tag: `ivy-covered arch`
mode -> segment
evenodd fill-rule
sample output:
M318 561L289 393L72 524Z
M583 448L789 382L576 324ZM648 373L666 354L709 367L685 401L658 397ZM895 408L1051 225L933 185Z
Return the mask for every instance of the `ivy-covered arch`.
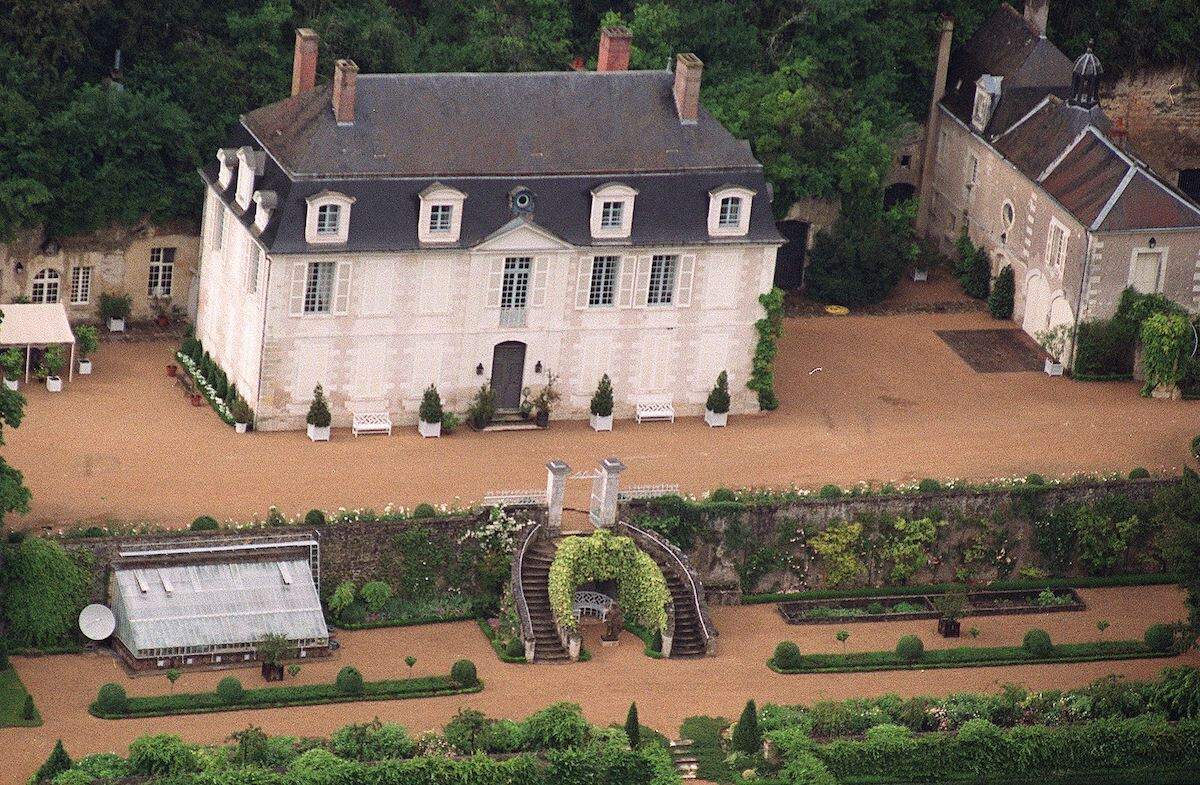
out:
M592 581L616 580L617 586L617 601L626 617L650 630L663 630L666 622L665 605L671 598L663 573L653 559L639 548L632 539L602 529L587 537L565 537L560 544L549 571L548 588L551 607L558 622L565 629L578 629L572 609L573 596L579 586Z

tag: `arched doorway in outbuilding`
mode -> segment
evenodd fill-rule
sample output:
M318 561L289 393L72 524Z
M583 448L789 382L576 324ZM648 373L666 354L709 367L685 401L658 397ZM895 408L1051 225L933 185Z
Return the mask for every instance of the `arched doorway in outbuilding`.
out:
M915 198L916 194L915 186L909 183L899 182L889 186L884 190L883 197L883 203L884 209L890 209L898 204Z

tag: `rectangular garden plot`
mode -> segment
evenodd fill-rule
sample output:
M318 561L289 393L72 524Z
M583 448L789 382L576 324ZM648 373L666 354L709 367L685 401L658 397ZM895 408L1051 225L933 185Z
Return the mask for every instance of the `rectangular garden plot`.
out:
M791 601L778 603L778 610L788 624L846 623L927 619L935 619L940 616L933 601L943 594L930 594ZM1003 590L970 592L967 596L968 604L962 616L983 616L1078 611L1086 610L1086 605L1072 588L1049 590Z

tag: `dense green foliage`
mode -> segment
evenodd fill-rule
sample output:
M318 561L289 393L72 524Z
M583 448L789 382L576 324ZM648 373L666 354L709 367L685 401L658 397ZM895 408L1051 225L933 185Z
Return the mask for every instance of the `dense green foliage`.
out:
M647 629L661 630L666 622L664 605L671 600L662 571L649 555L639 549L632 539L600 530L591 536L565 538L559 546L550 568L548 583L550 603L556 619L566 629L576 629L577 622L572 611L572 602L576 588L590 581L615 580L617 584L617 600L626 617Z
M1186 372L1185 349L1190 352L1192 335L1187 317L1177 314L1157 313L1146 319L1142 324L1140 335L1142 350L1142 368L1147 393L1157 387L1173 387L1181 380Z
M1014 307L1015 287L1014 273L1010 265L1005 265L1000 271L993 283L987 301L990 314L997 319L1008 319L1012 317Z
M0 528L4 523L5 515L14 512L27 513L31 494L24 484L22 472L9 465L0 455ZM18 428L24 416L25 397L21 394L0 384L0 447L4 444L4 427ZM17 379L25 356L14 347L4 351L1 361L7 379ZM0 177L0 235L2 235L5 209L3 191L7 189ZM0 87L0 140L3 134L4 121L3 114L3 87ZM4 150L4 143L0 141L0 151ZM0 567L4 559L0 553ZM4 313L0 310L0 323ZM0 162L0 172L5 164Z
M752 361L751 374L746 386L757 393L760 410L769 411L778 408L778 399L774 390L774 362L778 349L777 343L782 334L784 293L775 286L770 292L759 295L759 301L764 309L764 316L755 322L755 328L758 338Z
M753 755L759 751L762 744L762 735L758 722L758 711L754 700L749 700L745 706L741 715L733 730L731 739L732 747L735 751Z
M636 701L630 705L624 726L626 735L632 748L637 748L641 742L641 727L639 721Z
M849 209L850 201L844 199L842 211L831 230L817 234L811 253L806 278L808 294L818 301L847 306L867 305L878 302L891 292L906 268L917 259L918 249L914 237L912 222L915 212L912 203L899 205L885 212L873 203L865 204L857 209ZM876 154L890 163L891 151L881 147Z
M590 414L600 417L607 417L612 415L614 402L613 397L613 391L611 381L608 375L604 374L599 381L595 392L590 403Z
M1200 478L1192 470L1185 468L1181 483L1160 493L1156 499L1154 521L1162 530L1162 545L1164 554L1169 564L1178 574L1181 585L1187 593L1187 603L1189 610L1189 620L1193 637L1200 636Z
M706 408L710 411L717 414L728 413L730 405L730 398L728 384L727 372L723 370L719 373L715 386L710 392L706 400Z
M1115 314L1112 319L1084 322L1079 325L1073 374L1076 378L1101 380L1127 377L1133 373L1134 353L1145 321L1156 314L1180 315L1184 313L1180 307L1159 294L1142 294L1128 287L1122 294ZM1183 363L1185 373L1192 374L1196 373L1194 363L1186 359Z
M444 415L444 412L440 396L435 386L431 384L423 393L422 401L419 408L419 417L421 421L428 423L441 423Z
M956 243L957 257L954 264L954 273L965 294L975 299L983 300L989 298L990 274L991 263L986 250L975 246L964 228Z
M90 592L90 574L59 544L49 539L27 536L16 545L4 546L3 581L3 607L8 639L17 646L33 648L62 646L74 642L79 611L87 604Z
M50 755L46 761L38 770L34 776L34 780L39 782L51 780L60 773L66 771L72 767L72 760L64 748L62 740L58 739Z

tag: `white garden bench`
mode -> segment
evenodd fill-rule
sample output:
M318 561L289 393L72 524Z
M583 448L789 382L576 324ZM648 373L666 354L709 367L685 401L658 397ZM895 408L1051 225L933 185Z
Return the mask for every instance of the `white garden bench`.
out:
M668 401L645 401L636 404L635 415L636 422L655 421L668 421L673 422L675 414L672 403Z
M614 603L613 599L602 593L584 590L576 592L573 597L572 608L576 620L587 615L601 620L605 620Z
M392 422L390 416L387 412L357 412L353 414L352 432L355 437L361 434L384 434L391 435L392 429Z

